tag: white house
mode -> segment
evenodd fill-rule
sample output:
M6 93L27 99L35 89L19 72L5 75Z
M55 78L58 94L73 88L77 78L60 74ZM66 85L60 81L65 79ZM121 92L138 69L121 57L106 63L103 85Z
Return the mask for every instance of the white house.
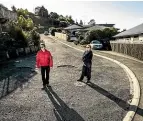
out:
M120 33L114 36L113 36L117 42L123 43L121 42L126 43L143 43L143 23L130 29L126 31Z

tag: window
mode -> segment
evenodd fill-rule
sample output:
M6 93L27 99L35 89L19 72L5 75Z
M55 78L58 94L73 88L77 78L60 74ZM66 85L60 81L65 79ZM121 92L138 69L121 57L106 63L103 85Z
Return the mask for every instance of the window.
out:
M93 40L92 43L93 44L101 44L101 42L97 40Z
M138 36L134 36L133 41L135 41L139 40L139 36L137 35Z
M138 36L134 36L134 38L138 38L140 36L136 35Z

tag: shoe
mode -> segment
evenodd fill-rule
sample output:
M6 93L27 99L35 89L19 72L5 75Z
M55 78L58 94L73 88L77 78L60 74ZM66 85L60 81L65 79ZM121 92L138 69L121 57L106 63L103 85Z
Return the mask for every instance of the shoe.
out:
M79 82L83 81L79 79L76 81L81 81Z
M48 84L46 84L46 87L52 87Z
M46 87L42 87L44 88L41 88L41 90L45 90Z
M89 79L86 83L86 84L90 84L90 80Z

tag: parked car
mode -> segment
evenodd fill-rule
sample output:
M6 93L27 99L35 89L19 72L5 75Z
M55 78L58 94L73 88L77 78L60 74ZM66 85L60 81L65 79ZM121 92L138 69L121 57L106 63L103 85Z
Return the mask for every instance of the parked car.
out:
M78 40L76 36L73 36L69 38L71 39L69 40L73 41L77 41Z
M109 39L103 39L101 40L93 40L90 44L92 48L92 49L103 50L111 50L111 47Z
M108 38L106 39L102 39L101 41L103 45L103 49L106 50L111 50L110 40Z
M69 40L67 41L71 42L78 41L77 37L76 36L71 34L70 36L69 34Z
M103 49L103 45L101 41L97 40L93 40L90 44L92 48L93 49L97 49L98 50Z
M44 35L49 35L48 31L46 31L45 30Z

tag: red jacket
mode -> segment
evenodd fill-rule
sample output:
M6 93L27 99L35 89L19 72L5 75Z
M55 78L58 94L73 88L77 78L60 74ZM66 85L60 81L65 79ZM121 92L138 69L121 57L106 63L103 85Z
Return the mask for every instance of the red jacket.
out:
M41 49L40 51L38 51L36 58L36 65L38 68L42 66L48 66L53 67L53 63L52 56L50 52L51 51L45 50L45 51L44 53Z

